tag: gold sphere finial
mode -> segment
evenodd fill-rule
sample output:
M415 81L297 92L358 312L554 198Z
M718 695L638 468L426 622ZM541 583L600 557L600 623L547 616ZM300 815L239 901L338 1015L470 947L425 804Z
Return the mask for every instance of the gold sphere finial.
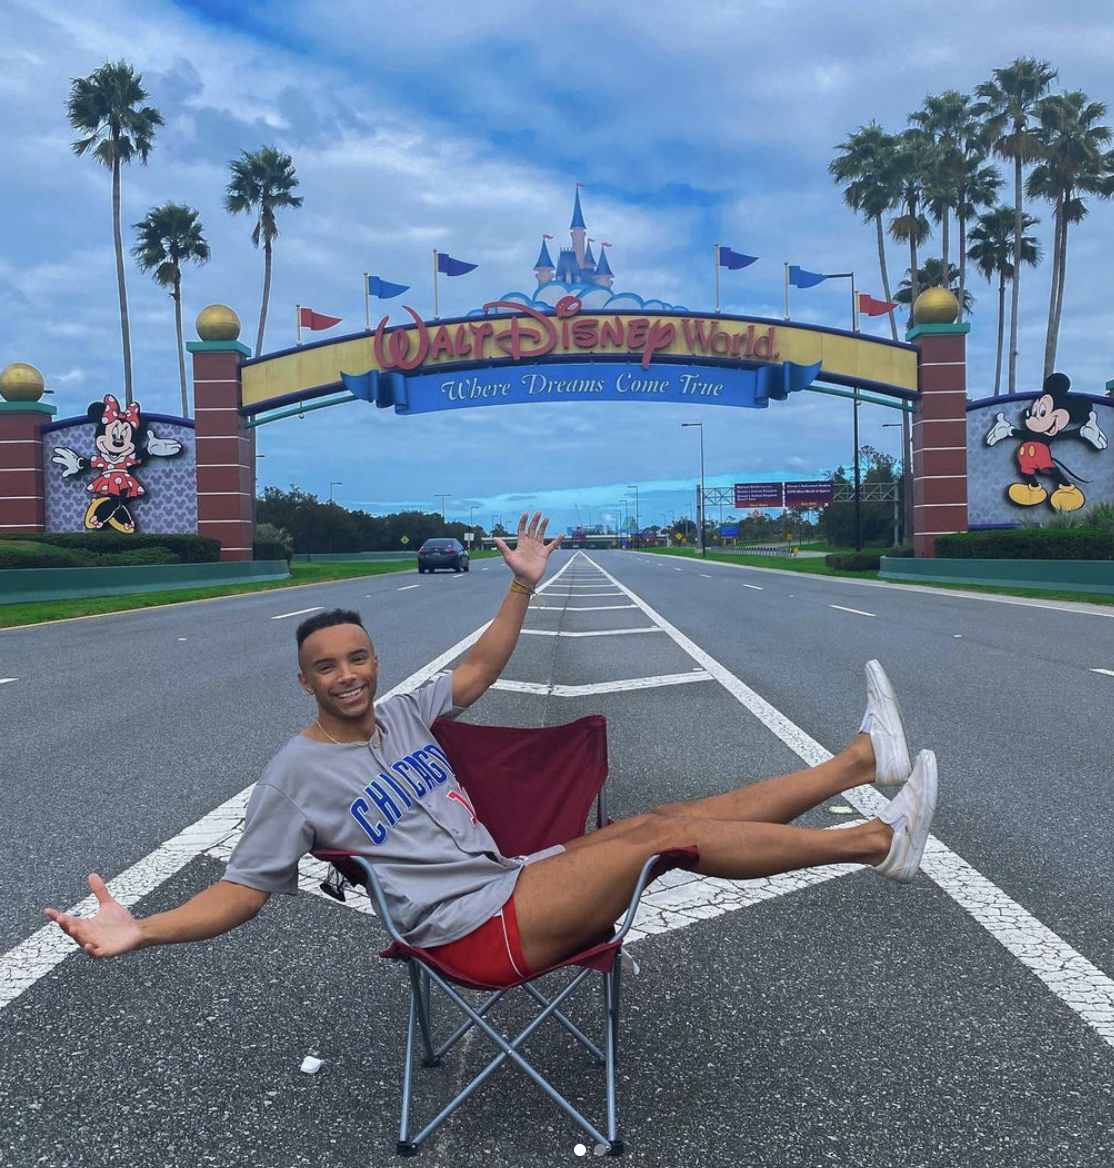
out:
M44 393L45 383L42 375L39 370L30 364L16 362L8 365L0 372L0 397L8 401L38 401Z
M958 318L960 308L958 300L950 290L942 287L930 287L919 294L913 307L914 324L953 324Z
M239 338L241 326L238 316L232 309L224 305L214 304L207 306L200 311L196 319L196 329L199 337L204 341L234 341Z

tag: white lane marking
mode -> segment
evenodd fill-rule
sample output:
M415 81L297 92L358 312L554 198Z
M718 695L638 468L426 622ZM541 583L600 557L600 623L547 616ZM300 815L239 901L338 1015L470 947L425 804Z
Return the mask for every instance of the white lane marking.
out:
M598 591L578 593L555 593L554 596L570 599L605 598L606 597L615 598L622 595L613 590L607 591Z
M402 591L415 589L421 586L418 584L414 584L409 586L404 586L396 590Z
M555 607L544 607L532 608L531 611L542 612L552 612L556 613L586 611L609 611L621 609L630 609L638 607L633 604L621 604L619 605L593 606L574 606L568 605L561 608Z
M490 688L515 692L558 697L580 697L600 694L624 692L713 680L705 670L687 673L655 676L578 685L565 685L505 680L496 681Z
M1109 676L1114 676L1114 670L1107 669L1101 668L1094 668L1090 671ZM13 679L4 679L7 680L15 680Z
M1103 1039L1114 1047L1114 981L935 837L930 837L921 869L991 934L1002 946L1030 970ZM657 613L648 605L613 577L614 582L685 651L809 766L816 766L832 757L830 752ZM875 817L889 801L869 785L845 792L843 798L867 818Z
M764 588L760 586L752 585L743 583L742 586L749 589L756 590L764 590Z
M20 679L16 677L10 677L8 678L0 678L0 685L15 682Z
M866 617L875 617L877 614L833 604L829 604L828 607L842 611Z
M675 570L679 571L683 571L682 570L680 567L676 567L675 565Z
M662 629L655 627L639 627L633 628L587 631L544 630L530 629L521 629L522 635L555 636L576 638L651 633L660 633Z
M292 617L306 614L322 610L324 606L316 606L314 607L278 615L270 618L271 620L286 619Z
M701 578L706 578L710 579L713 577L709 574L700 573Z
M239 835L245 808L252 789L253 783L121 873L106 882L110 893L125 906L130 907L152 892L197 856L226 844L230 851ZM0 1011L9 1005L65 959L80 950L78 946L53 923L48 923L29 937L0 955ZM492 622L487 622L383 695L383 699L418 688L478 640ZM96 912L96 899L90 895L66 910L70 915L87 916ZM557 580L568 564L552 577Z

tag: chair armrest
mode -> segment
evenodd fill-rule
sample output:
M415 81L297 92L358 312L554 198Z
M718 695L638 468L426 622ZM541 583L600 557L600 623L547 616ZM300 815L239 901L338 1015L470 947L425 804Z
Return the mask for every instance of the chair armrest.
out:
M389 911L383 889L373 865L364 857L354 854L351 859L362 868L367 877L367 888L382 923L392 941L401 944L407 944L398 931Z
M676 867L691 869L699 861L699 849L694 845L653 855L646 861L641 870L629 905L625 913L622 928L612 937L612 942L621 942L632 926L641 898L646 886L652 879L666 871Z

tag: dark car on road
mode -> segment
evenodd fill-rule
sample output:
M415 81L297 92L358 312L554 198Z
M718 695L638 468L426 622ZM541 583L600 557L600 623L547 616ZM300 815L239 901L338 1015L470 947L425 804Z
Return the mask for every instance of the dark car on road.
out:
M454 538L437 538L425 540L418 552L418 570L420 574L427 571L432 572L439 568L450 568L459 573L469 571L469 555L460 542Z

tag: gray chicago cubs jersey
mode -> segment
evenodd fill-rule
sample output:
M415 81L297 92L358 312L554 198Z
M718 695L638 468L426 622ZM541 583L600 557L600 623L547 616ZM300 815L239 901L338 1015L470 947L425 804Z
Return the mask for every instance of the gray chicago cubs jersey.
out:
M322 743L300 735L290 740L271 761L249 797L243 833L228 863L225 879L270 893L296 893L298 862L306 852L321 849L345 850L364 855L375 864L393 918L401 934L411 944L428 947L462 938L492 917L510 897L526 857L503 858L489 832L475 819L468 798L429 727L438 716L453 716L451 674L442 674L413 693L393 696L376 706L377 723L383 732L380 745Z

